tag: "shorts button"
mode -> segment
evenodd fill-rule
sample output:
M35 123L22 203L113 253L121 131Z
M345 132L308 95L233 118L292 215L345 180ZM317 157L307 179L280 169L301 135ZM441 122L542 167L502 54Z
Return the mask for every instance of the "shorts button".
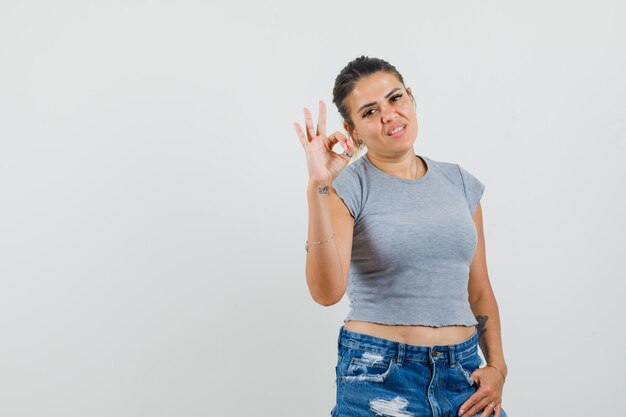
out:
M443 353L438 351L434 351L432 352L433 356L439 356Z

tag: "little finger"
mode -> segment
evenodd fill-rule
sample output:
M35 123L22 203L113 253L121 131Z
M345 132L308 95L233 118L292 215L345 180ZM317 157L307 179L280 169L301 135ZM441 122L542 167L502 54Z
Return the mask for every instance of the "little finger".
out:
M301 128L298 122L293 122L294 127L302 145L306 150L306 146L308 143L309 142Z
M494 417L501 417L501 403L498 403L495 407L494 413Z

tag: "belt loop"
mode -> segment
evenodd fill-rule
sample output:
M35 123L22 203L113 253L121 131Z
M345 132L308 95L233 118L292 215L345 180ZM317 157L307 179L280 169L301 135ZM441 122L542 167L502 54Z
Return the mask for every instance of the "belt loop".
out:
M397 360L396 362L398 366L402 366L404 357L405 355L405 344L401 342L398 342L398 347Z
M455 350L455 346L453 345L449 345L449 355L450 367L453 368L455 367L456 361Z

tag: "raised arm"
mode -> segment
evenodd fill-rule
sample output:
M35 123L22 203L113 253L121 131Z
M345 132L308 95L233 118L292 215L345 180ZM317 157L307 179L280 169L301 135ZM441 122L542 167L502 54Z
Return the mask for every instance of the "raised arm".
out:
M294 126L306 154L309 173L309 183L307 189L307 197L309 212L308 233L306 259L306 281L312 297L317 303L326 306L334 304L341 300L346 290L352 243L352 235L354 221L347 207L336 193L332 186L333 181L349 162L349 157L338 154L331 149L339 141L347 152L357 151L351 140L338 131L327 137L325 132L326 110L324 102L320 100L320 113L316 133L310 111L304 107L306 134L302 131L299 124L294 122Z

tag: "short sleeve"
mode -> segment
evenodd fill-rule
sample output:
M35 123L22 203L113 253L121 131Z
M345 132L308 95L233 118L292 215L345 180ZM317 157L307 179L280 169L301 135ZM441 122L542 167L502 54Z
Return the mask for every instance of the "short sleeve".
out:
M338 196L343 200L354 219L356 220L360 212L362 191L359 179L356 174L346 167L339 174L332 183L333 188L335 189Z
M481 198L486 187L484 184L466 170L457 164L460 172L463 184L465 195L471 214L473 214L479 201Z

